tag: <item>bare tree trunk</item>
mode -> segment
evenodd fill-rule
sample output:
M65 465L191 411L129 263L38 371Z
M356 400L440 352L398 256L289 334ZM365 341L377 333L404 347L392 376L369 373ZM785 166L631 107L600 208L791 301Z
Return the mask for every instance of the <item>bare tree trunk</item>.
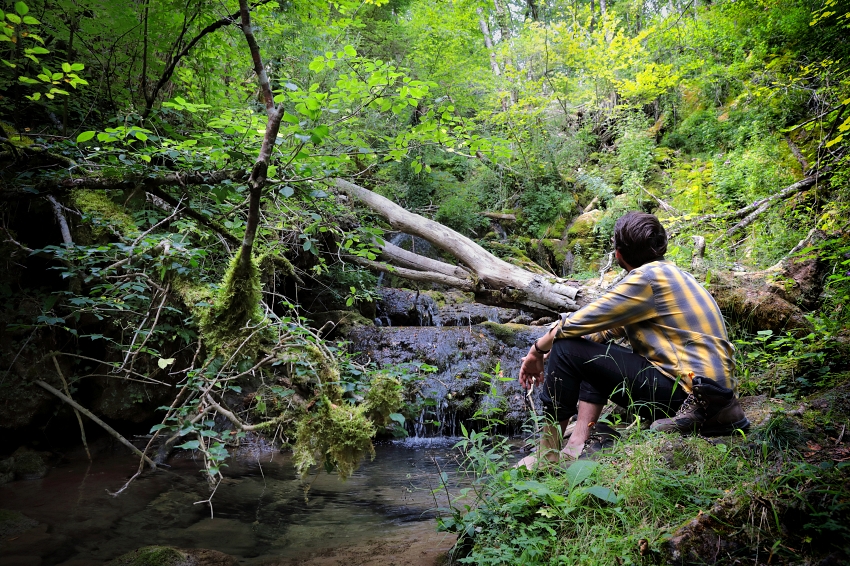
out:
M393 228L425 239L437 247L451 254L464 264L465 269L438 262L437 266L426 262L432 261L413 254L403 259L404 265L414 268L416 277L429 277L433 282L438 278L450 277L461 282L464 288L472 288L483 302L502 304L519 304L543 311L560 312L578 309L576 298L580 290L551 274L546 276L533 273L508 263L494 256L470 239L439 223L410 212L386 198L357 185L337 178L334 183L343 192L385 217ZM398 261L398 252L385 246L382 253ZM464 271L474 274L466 277ZM379 268L376 264L369 267Z
M479 26L484 38L484 42L489 54L491 69L495 76L501 76L501 71L499 67L495 51L494 50L491 33L483 13L483 9L479 7L477 11L479 18Z
M528 10L527 13L530 18L534 21L539 21L539 8L535 0L527 0L526 2Z

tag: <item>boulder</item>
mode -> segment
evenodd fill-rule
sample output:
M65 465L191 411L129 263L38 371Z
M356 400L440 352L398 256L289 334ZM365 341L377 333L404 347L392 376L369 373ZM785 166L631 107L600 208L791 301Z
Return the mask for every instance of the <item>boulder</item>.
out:
M14 480L14 458L10 457L2 460L0 460L0 485L7 483Z
M15 478L19 480L34 480L44 478L47 474L48 468L40 453L30 450L25 447L20 447L13 455L13 466Z
M579 239L586 239L592 237L594 228L596 224L604 215L603 210L595 209L584 213L577 217L569 227L565 236L570 240Z
M17 511L4 509L0 509L0 539L6 539L17 535L38 525L38 522L28 517Z

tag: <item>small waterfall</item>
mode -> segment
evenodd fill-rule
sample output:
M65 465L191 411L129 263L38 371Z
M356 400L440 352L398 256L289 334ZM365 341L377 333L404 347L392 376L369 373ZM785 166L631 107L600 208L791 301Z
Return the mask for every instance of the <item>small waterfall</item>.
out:
M413 236L403 232L399 232L394 235L390 238L389 243L402 248L404 243L406 239L411 239L411 242L413 242ZM378 277L376 286L378 289L382 287L382 285L385 274L384 272L381 272Z

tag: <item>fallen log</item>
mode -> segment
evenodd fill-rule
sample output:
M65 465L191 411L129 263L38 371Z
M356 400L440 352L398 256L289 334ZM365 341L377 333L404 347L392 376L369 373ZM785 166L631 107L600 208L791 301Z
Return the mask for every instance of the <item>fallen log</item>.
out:
M438 261L439 272L433 265L426 267L429 258L405 258L407 267L422 267L426 269L413 269L415 277L429 277L428 273L463 281L483 300L522 305L542 311L557 312L578 310L576 299L580 288L569 285L566 281L551 274L547 275L535 274L507 262L493 255L470 239L439 223L408 211L384 197L362 187L341 179L334 179L335 186L350 197L355 198L385 218L393 228L422 238L457 258L464 265L458 273L457 268ZM399 257L398 251L384 245L380 246L384 255ZM376 269L381 269L376 262L360 262ZM467 277L456 277L464 271L472 274Z

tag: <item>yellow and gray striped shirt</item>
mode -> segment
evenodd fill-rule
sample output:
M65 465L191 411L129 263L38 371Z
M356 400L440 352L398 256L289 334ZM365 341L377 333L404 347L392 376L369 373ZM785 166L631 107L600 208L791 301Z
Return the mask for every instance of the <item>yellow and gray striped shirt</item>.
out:
M674 379L679 379L688 392L691 387L691 374L707 377L729 387L734 369L733 346L729 341L723 317L717 304L705 288L700 285L692 275L681 270L670 261L662 260L648 263L631 271L624 279L599 299L574 313L562 315L561 320L553 325L558 328L554 339L584 337L597 342L606 342L614 338L627 337L634 353L644 357L662 373Z

